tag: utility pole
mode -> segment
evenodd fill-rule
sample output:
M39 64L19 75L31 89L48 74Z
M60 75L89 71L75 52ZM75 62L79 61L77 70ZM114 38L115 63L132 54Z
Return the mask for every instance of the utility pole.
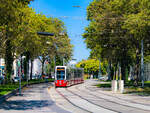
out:
M144 52L143 39L141 41L141 73L142 83L142 87L144 87Z
M20 65L21 67L20 62L18 57L17 66L18 70L16 71L18 71L19 81L19 95L21 95L21 71L20 67L21 69Z
M99 70L98 77L100 80L101 74L101 61L99 57Z

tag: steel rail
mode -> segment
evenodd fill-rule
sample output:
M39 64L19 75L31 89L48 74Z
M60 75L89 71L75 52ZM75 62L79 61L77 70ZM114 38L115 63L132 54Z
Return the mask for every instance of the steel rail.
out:
M145 111L149 111L150 110L146 110L139 108L127 105L126 105L112 101L108 99L103 98L96 95L92 94L86 91L86 95L88 93L88 94L93 96L99 99L102 99L108 102L109 102L123 106L127 107L134 108ZM80 91L85 92L85 90L80 90L82 89L77 88L77 85L75 88ZM114 111L114 110L110 108L106 108L106 109L110 109L110 110ZM115 112L119 112L120 113L120 112L115 110ZM99 106L101 107L100 104ZM77 93L76 95L78 95ZM104 94L103 93L103 95L104 95ZM82 98L83 98L83 97L82 96ZM86 100L87 100L87 99L86 98ZM102 105L102 107L103 107L103 106ZM104 108L105 108L105 107L104 106Z
M78 108L87 112L92 113L92 112L85 109L79 106L78 106L70 101L68 98L59 91L56 89L56 92L69 102L69 103Z

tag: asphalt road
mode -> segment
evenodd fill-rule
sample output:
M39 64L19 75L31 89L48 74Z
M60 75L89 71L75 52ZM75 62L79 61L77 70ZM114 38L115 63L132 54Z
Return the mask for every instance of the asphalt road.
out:
M12 97L5 102L1 103L0 106L0 113L69 113L68 111L61 108L56 105L54 101L53 102L48 92L48 88L49 86L50 88L51 84L45 83L46 84L41 84L29 86L29 87L24 89L22 93L23 94L22 96L18 96L18 95Z

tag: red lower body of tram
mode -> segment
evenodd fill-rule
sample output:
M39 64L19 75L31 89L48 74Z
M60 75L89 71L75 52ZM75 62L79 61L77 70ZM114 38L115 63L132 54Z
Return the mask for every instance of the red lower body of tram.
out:
M55 80L55 87L66 87L78 84L83 83L84 83L84 80L81 78L77 78L73 80Z
M70 69L69 67L69 70L67 66L56 66L55 81L55 87L66 87L71 86L77 84L83 83L84 82L83 77L83 69L79 68L74 68Z

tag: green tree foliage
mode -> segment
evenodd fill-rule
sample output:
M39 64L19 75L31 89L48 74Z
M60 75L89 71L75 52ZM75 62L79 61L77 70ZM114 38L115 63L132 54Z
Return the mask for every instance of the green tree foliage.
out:
M12 67L13 59L13 55L14 51L13 44L14 37L17 37L18 35L19 30L18 27L20 25L22 18L22 12L21 10L24 6L25 8L25 3L26 3L25 1L13 0L14 1L10 0L4 1L6 0L1 0L0 9L0 26L2 34L3 34L1 38L3 39L1 40L5 40L4 41L2 45L4 45L0 47L3 49L4 49L5 62L6 66L6 70L7 80L10 80Z
M84 68L84 71L85 73L94 74L98 75L99 69L99 62L100 64L99 60L95 59L90 59L88 60L84 60L80 62L77 64L76 63L76 67L80 68ZM101 62L101 71L103 75L106 75L107 71L106 73L108 64L105 60L105 62Z
M129 65L136 66L135 79L138 81L139 70L140 64L139 65L140 59L141 40L144 40L144 44L145 48L144 52L145 56L149 55L149 51L150 52L148 47L150 42L149 34L150 20L149 22L150 14L150 0L118 0L95 0L88 6L87 11L87 18L90 22L89 26L85 28L85 32L83 35L84 38L88 48L90 48L94 54L101 56L101 58L105 58L109 61L114 65L121 64L121 72L124 80L125 78L125 69L129 67Z
M9 81L11 77L12 67L12 66L14 59L18 58L23 55L27 56L26 57L24 64L26 68L26 72L24 73L27 73L27 65L29 65L29 59L32 61L36 58L40 56L43 65L46 60L51 61L52 61L54 56L58 54L62 56L67 60L71 59L72 51L72 45L70 44L70 40L68 36L63 22L56 18L49 17L49 18L41 14L36 14L28 5L31 0L1 0L0 9L0 37L1 43L0 50L1 57L5 56L6 68L6 74ZM56 35L52 37L48 36L41 36L36 33L39 32L48 32L53 33ZM61 33L65 34L62 36L59 34ZM32 75L31 73L31 77L32 79Z

